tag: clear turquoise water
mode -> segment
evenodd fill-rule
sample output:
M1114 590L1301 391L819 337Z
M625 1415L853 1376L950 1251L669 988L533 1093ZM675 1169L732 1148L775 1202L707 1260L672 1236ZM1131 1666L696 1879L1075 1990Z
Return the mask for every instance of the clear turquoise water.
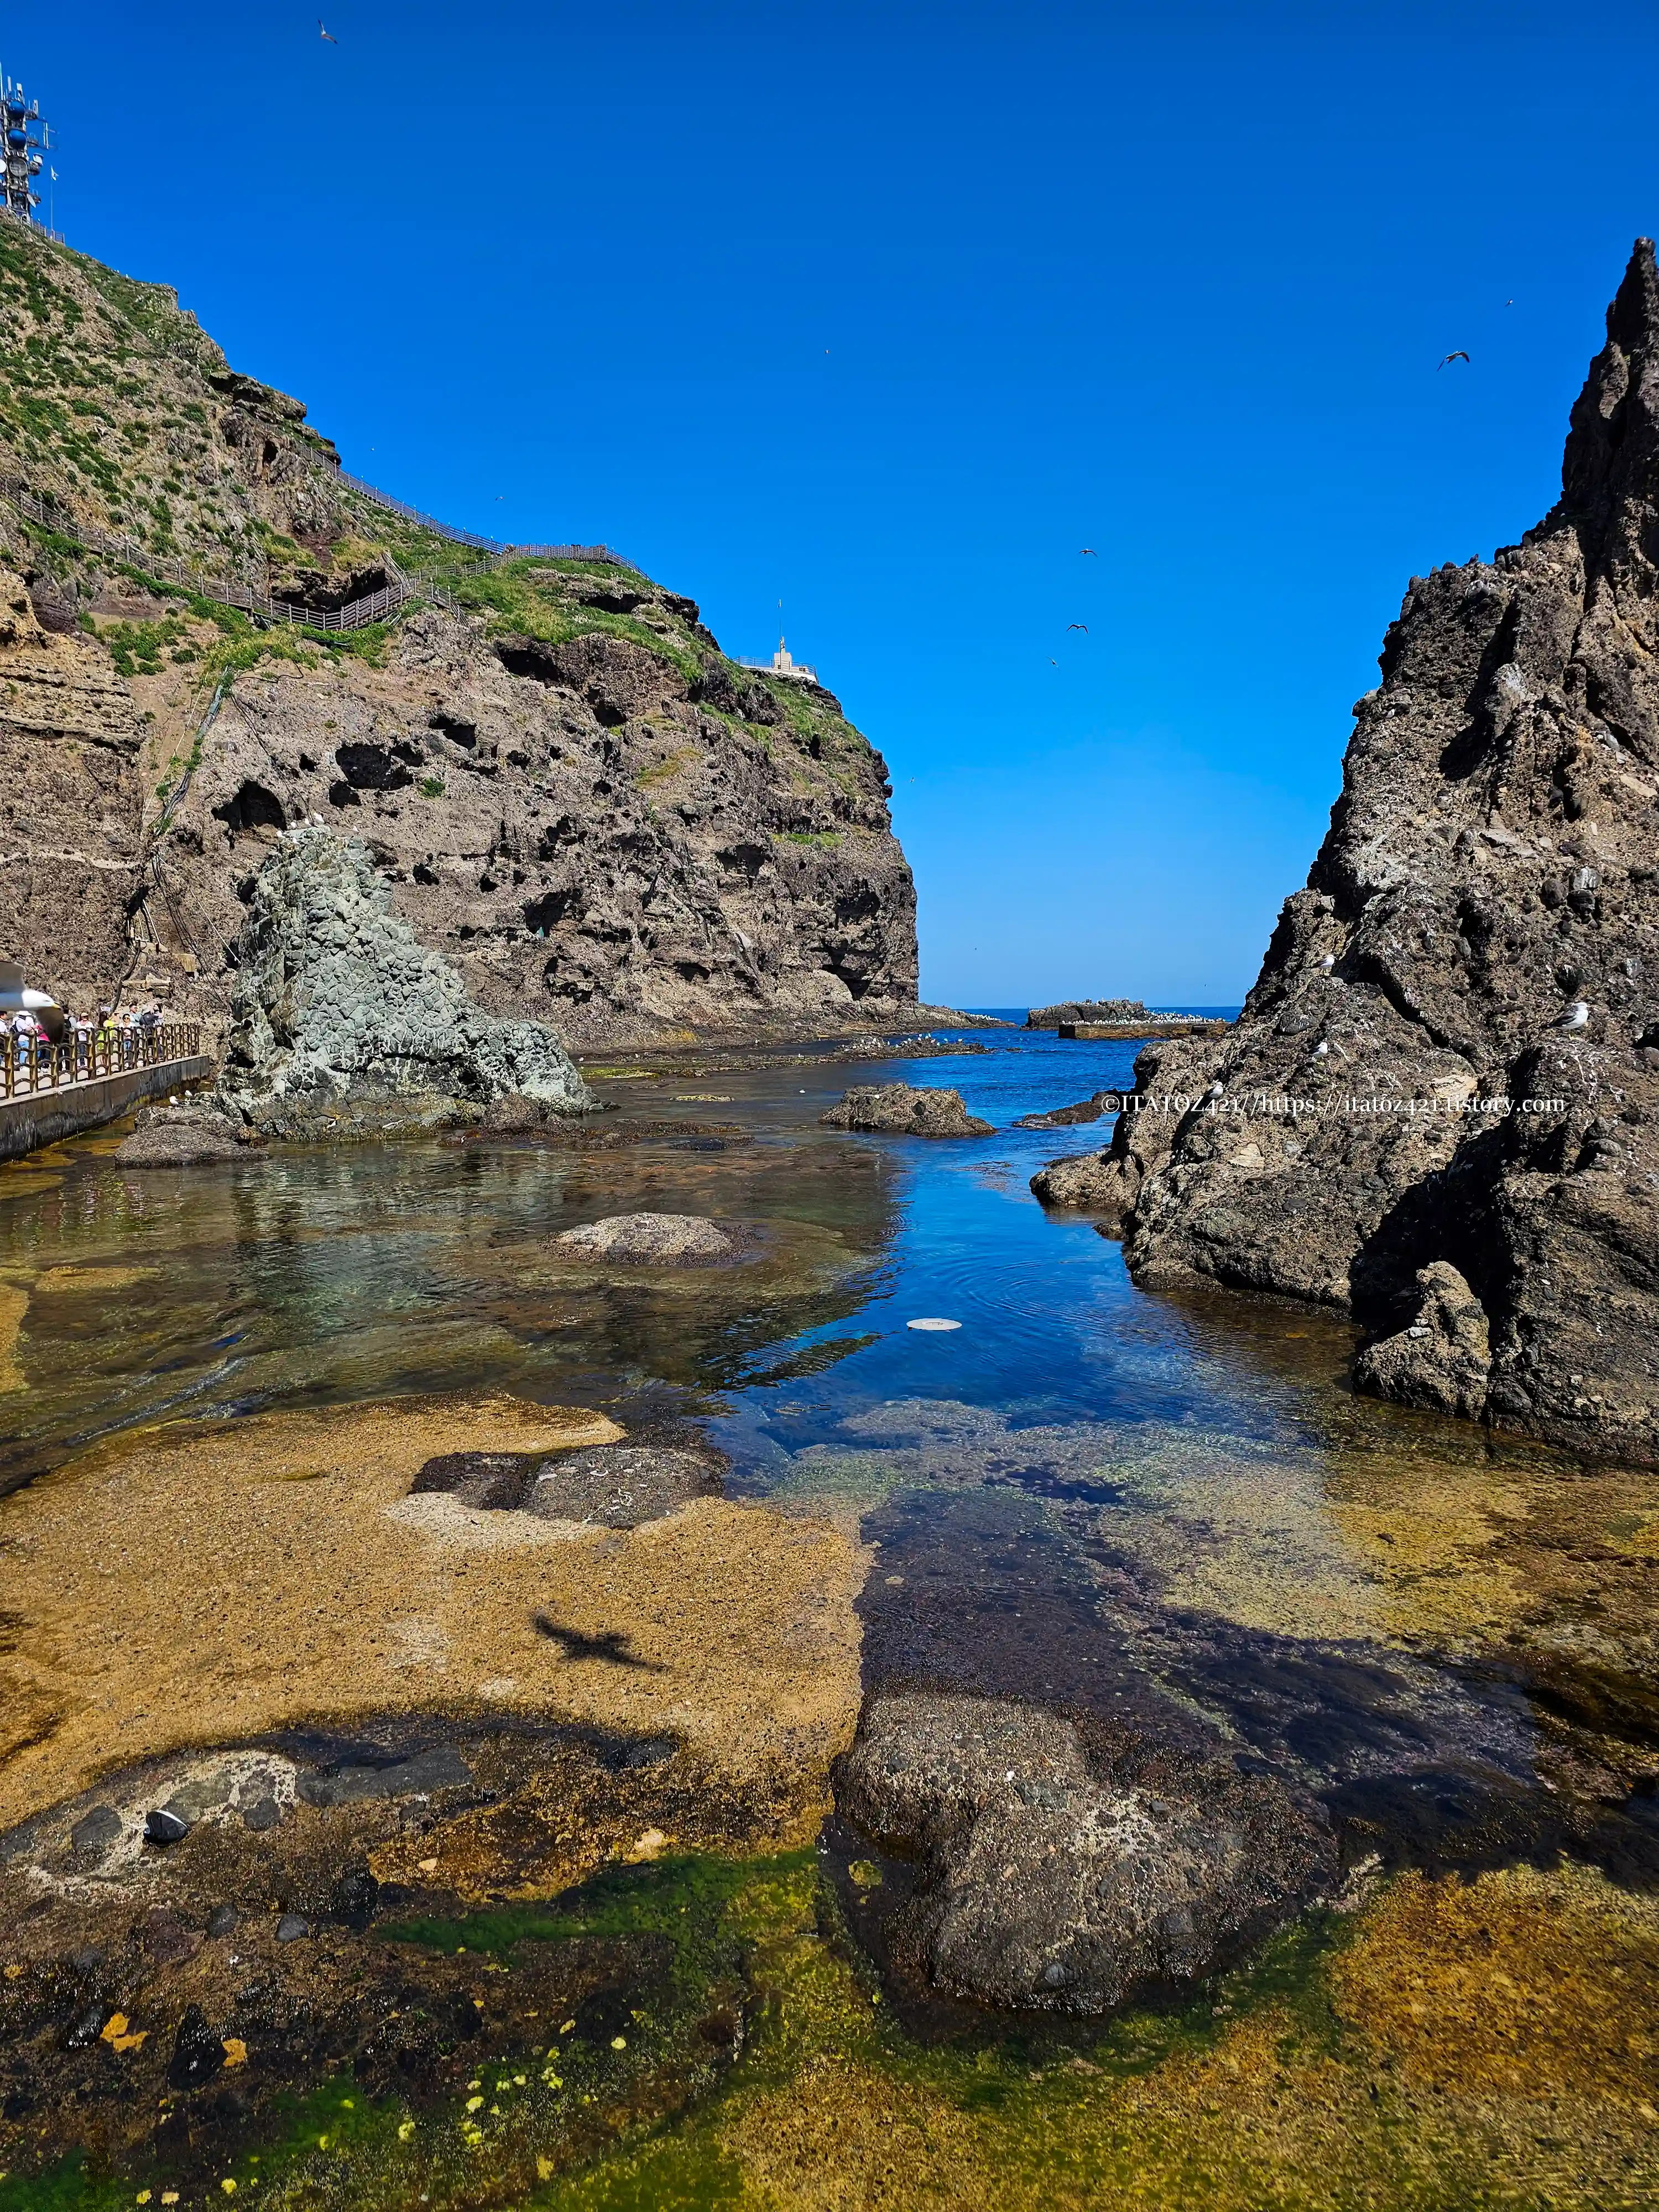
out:
M1119 1249L1082 1219L1045 1218L1027 1186L1041 1163L1105 1141L1107 1125L1022 1132L1012 1121L1128 1082L1133 1048L1012 1030L980 1032L975 1056L614 1082L604 1086L626 1113L740 1126L752 1141L714 1151L672 1137L611 1152L575 1152L529 1142L281 1151L246 1166L137 1174L88 1140L0 1175L0 1282L29 1297L15 1353L28 1386L0 1397L0 1482L24 1480L91 1437L143 1419L230 1418L272 1407L483 1387L609 1407L631 1429L662 1415L702 1422L732 1455L732 1491L847 1517L878 1550L863 1601L867 1672L1121 1710L1139 1700L1257 1750L1323 1793L1361 1844L1460 1863L1558 1844L1659 1865L1650 1795L1576 1801L1557 1781L1564 1692L1540 1690L1540 1667L1636 1666L1641 1624L1554 1576L1561 1498L1602 1544L1632 1495L1463 1425L1365 1404L1346 1388L1349 1334L1338 1319L1218 1292L1149 1297L1129 1282ZM574 1223L638 1207L701 1212L750 1226L759 1255L743 1268L649 1279L573 1270L550 1241ZM953 1085L997 1133L977 1141L848 1138L817 1121L849 1082L880 1079ZM921 1316L958 1321L948 1333L909 1329Z

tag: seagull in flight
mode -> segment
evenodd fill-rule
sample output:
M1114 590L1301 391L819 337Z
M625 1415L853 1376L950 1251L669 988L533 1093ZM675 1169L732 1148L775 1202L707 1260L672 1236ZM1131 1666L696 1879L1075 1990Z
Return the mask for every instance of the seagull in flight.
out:
M338 45L338 41L332 33L328 33L321 19L318 19L319 38L324 41Z
M1080 630L1088 635L1088 625L1083 623L1073 622L1066 626L1068 630Z
M1096 549L1085 548L1079 549L1079 555L1091 557L1098 557Z
M1470 357L1467 351L1458 349L1448 354L1437 366L1437 372L1454 362L1460 360L1471 366Z

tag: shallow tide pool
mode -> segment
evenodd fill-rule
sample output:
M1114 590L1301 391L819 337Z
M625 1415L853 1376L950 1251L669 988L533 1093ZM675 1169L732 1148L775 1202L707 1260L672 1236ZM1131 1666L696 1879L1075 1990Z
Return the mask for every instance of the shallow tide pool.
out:
M611 1150L515 1141L285 1150L234 1168L125 1172L99 1136L0 1169L0 2207L224 2203L635 2206L1638 2206L1659 2200L1659 1694L1654 1688L1659 1481L1352 1397L1341 1321L1268 1300L1141 1294L1088 1221L1044 1216L1027 1185L1044 1160L1104 1143L1108 1124L1024 1132L1012 1121L1128 1081L1132 1049L1002 1030L960 1059L599 1079L614 1121L672 1125ZM991 2014L908 1982L884 1949L888 1905L912 1877L834 1818L828 1774L869 1690L923 1684L1154 1726L1160 1714L1258 1759L1329 1808L1343 1873L1328 1901L1213 1984L1113 2019ZM583 1431L710 1441L729 1459L724 1499L642 1528L563 1540L405 1495L414 1468L454 1441L540 1451L539 1408ZM561 1256L556 1231L635 1209L698 1212L745 1229L748 1258L728 1270L642 1273ZM849 1081L950 1084L997 1133L964 1141L844 1137L817 1123ZM447 1758L467 1780L398 1798L308 1782ZM202 1791L200 1824L169 1859L132 1826L162 1787ZM130 1839L94 1863L75 1826L101 1808ZM190 2006L208 2039L200 2082L177 2057ZM268 1833L246 1818L252 1760L272 1795Z

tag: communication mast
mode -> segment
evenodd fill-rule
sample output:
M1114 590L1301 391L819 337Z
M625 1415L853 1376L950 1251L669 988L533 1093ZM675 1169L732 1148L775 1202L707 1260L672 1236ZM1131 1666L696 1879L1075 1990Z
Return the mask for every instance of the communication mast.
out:
M42 169L44 154L51 146L49 130L40 118L39 100L27 101L22 87L0 74L0 120L3 125L3 145L0 151L0 189L3 193L3 210L15 220L33 224L40 198L32 186Z

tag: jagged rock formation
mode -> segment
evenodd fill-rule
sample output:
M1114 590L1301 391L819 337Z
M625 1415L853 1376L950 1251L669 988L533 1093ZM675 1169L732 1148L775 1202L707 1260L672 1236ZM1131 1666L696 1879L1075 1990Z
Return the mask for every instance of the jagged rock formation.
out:
M362 845L324 829L289 833L254 881L240 945L230 1036L221 1085L222 1099L255 1127L279 1134L310 1134L345 1126L390 1130L449 1117L458 1103L480 1108L504 1097L529 1098L558 1112L580 1113L592 1103L556 1033L542 1024L505 1021L473 1006L456 970L421 945L398 915Z
M141 742L131 694L100 649L42 627L21 577L0 569L0 955L22 963L27 978L79 1012L90 1012L127 966L126 908L140 885L142 807L136 764Z
M693 602L620 565L516 557L481 574L472 556L353 493L298 402L237 374L165 287L143 286L11 227L0 242L12 313L0 336L0 478L20 478L83 524L141 538L155 556L250 580L321 612L385 583L391 562L441 576L465 614L414 607L379 632L337 640L254 630L244 617L132 576L29 524L0 500L0 551L24 576L39 617L81 640L53 641L96 671L112 702L100 730L133 741L117 779L123 818L148 817L149 848L142 878L111 877L94 906L105 995L128 963L168 978L173 1008L214 1022L225 1015L247 887L281 831L317 818L360 835L409 926L459 969L474 999L493 1012L550 1019L586 1046L671 1042L688 1033L790 1036L896 1027L917 1018L914 885L889 823L885 764L822 687L744 670L723 656ZM80 796L42 792L35 835L51 848L79 843Z
M1360 702L1332 824L1304 889L1288 900L1237 1029L1221 1041L1164 1042L1144 1050L1109 1153L1036 1179L1045 1199L1098 1208L1143 1284L1204 1278L1348 1307L1379 1340L1421 1327L1462 1346L1436 1387L1399 1344L1361 1359L1360 1383L1601 1452L1659 1457L1659 283L1651 242L1639 240L1607 319L1607 338L1571 416L1560 501L1518 547L1413 580L1381 656L1382 684ZM1490 1345L1483 1389L1475 1316L1441 1310L1454 1272L1476 1303Z

